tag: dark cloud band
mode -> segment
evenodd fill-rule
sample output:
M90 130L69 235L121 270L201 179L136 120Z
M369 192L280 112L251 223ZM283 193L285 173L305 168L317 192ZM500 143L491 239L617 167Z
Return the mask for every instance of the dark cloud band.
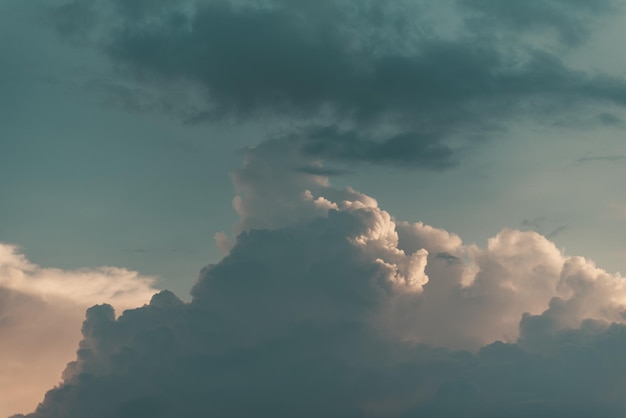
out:
M571 68L545 46L524 39L529 27L551 28L571 48L593 22L613 8L609 1L593 3L546 0L523 3L464 0L453 10L459 22L451 34L443 34L429 17L429 4L417 1L389 2L327 0L308 5L301 1L245 2L218 1L184 2L91 2L77 0L56 13L64 33L72 32L65 22L81 10L90 10L105 23L94 33L98 44L116 66L151 88L182 81L191 82L206 93L207 107L187 120L219 120L232 117L250 120L272 116L306 125L321 118L326 126L349 125L357 138L385 126L393 128L379 143L352 139L335 133L305 148L307 152L319 151L320 156L347 161L362 161L439 169L452 166L446 144L451 138L468 144L502 131L510 120L529 117L546 121L565 112L582 111L589 105L626 104L626 86L623 80L598 74L592 75ZM498 36L501 27L516 32L518 36ZM83 37L85 28L74 28ZM96 13L105 8L109 14Z

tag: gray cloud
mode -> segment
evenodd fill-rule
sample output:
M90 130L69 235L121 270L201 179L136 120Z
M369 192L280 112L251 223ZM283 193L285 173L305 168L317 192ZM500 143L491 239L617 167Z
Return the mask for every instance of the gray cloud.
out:
M582 157L576 160L578 163L593 162L618 162L622 161L626 159L626 155L605 155L601 156L594 156Z
M568 229L568 226L566 225L563 225L559 226L550 232L546 234L546 237L550 239L552 239Z
M305 166L300 166L295 168L295 170L306 174L316 175L323 176L340 176L344 175L351 174L351 171L344 169L339 169L333 168L323 167L312 165Z
M462 261L456 256L450 254L446 252L441 252L436 254L437 258L445 260L450 263L458 263Z
M569 225L558 225L554 226L554 220L547 219L546 217L537 217L532 219L525 219L520 223L524 229L528 229L544 234L546 238L553 239L569 228Z
M389 163L428 169L447 169L455 164L456 155L452 148L442 143L440 138L409 132L398 134L382 140L374 140L364 137L355 131L342 131L335 127L321 127L309 131L303 134L304 139L302 149L304 153L332 160L378 163L382 164Z
M14 247L0 242L0 352L0 390L3 394L3 400L0 404L0 416L4 417L11 413L32 410L37 404L42 393L58 381L64 364L73 358L76 346L80 339L80 326L86 308L97 302L108 302L120 308L133 307L146 302L157 291L151 286L153 279L141 276L135 272L111 267L96 269L65 270L41 267L30 262Z
M148 306L125 311L117 320L110 305L89 308L76 360L66 367L62 384L48 392L42 404L28 418L217 416L226 417L300 416L304 417L575 416L621 417L625 413L623 352L626 345L625 305L626 291L619 276L609 274L580 257L568 257L538 233L504 230L490 240L485 248L463 244L457 235L419 223L396 222L375 200L351 189L335 190L319 175L295 172L284 157L285 147L269 142L247 152L245 165L234 174L242 231L223 260L204 269L192 291L192 302L184 303L168 290L155 295Z
M328 126L349 126L353 139L378 129L380 142L352 139L335 133L322 142L305 148L342 161L363 161L440 169L452 166L448 160L455 151L445 149L451 139L467 143L501 132L507 121L525 116L547 120L554 115L599 103L624 105L626 98L624 81L599 74L587 74L568 67L552 51L525 41L523 36L499 38L493 30L502 26L518 32L538 26L554 28L567 42L577 41L596 18L607 15L612 3L608 1L590 3L545 0L521 3L474 0L459 2L462 6L453 10L459 23L450 35L437 30L428 4L417 1L390 2L352 1L324 1L311 5L304 2L275 1L266 3L245 1L163 2L104 2L94 3L93 10L109 10L100 14L101 26L96 25L92 36L120 71L158 90L171 83L192 83L206 94L207 107L186 119L190 121L276 117L288 118L306 126L321 119ZM74 0L72 9L57 9L56 14L69 18L76 6L89 2ZM60 20L64 34L68 31Z
M528 219L524 219L521 223L523 227L527 227L531 229L536 230L538 231L542 229L544 222L545 224L546 218L544 217L536 217L538 218Z
M612 113L604 112L597 116L598 120L602 123L606 125L613 126L619 126L623 124L623 120Z
M110 306L95 306L88 311L77 360L68 366L61 386L50 391L32 418L202 416L239 417L243 416L362 417L375 415L388 417L489 416L582 416L623 417L623 349L626 345L626 326L585 321L579 329L559 330L558 317L552 314L555 304L543 314L522 319L522 338L518 344L493 343L474 353L409 344L387 337L373 326L373 319L392 293L381 266L363 259L358 249L343 238L362 229L360 222L342 213L331 213L328 219L318 219L303 226L273 230L255 230L241 235L229 256L219 263L204 270L194 290L192 303L184 304L168 291L155 296L149 306L125 312L116 322Z

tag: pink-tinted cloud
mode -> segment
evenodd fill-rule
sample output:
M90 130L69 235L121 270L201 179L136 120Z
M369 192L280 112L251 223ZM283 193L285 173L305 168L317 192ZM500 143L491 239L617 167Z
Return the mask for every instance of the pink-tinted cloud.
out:
M2 395L0 406L0 417L12 413L31 410L40 402L45 391L61 381L61 373L66 364L73 358L81 337L80 329L85 309L93 304L107 302L121 310L146 303L155 291L152 277L142 277L138 273L118 268L106 267L95 269L64 270L52 268L44 268L31 263L16 247L0 243L0 353L0 391Z

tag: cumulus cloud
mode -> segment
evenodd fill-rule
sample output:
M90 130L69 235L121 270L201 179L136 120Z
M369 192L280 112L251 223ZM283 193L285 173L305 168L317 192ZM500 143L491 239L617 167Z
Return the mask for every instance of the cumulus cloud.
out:
M236 236L222 261L205 267L192 291L192 302L184 303L168 290L155 295L148 306L125 311L117 320L110 305L97 305L88 310L76 359L65 368L63 384L48 392L42 404L27 418L219 416L383 417L498 416L528 417L573 416L621 417L626 413L623 352L626 347L626 294L622 276L607 273L585 258L568 256L540 233L504 229L483 247L464 243L456 234L424 224L397 221L372 198L351 189L335 190L324 176L296 171L282 156L289 148L267 143L248 151L244 165L232 175L239 195L234 204L241 217Z
M112 96L123 90L122 102L141 101L160 94L167 103L160 108L183 109L188 121L255 120L278 119L296 127L285 136L300 144L303 152L348 163L368 162L440 170L454 166L467 150L485 139L501 134L509 122L527 117L552 123L566 112L583 112L593 105L599 113L607 106L626 104L626 85L623 79L598 72L587 73L565 63L566 53L581 44L601 21L620 11L613 0L587 1L541 0L524 2L477 0L430 2L415 0L326 0L311 2L287 0L167 1L70 0L52 7L51 20L64 37L89 43L110 59L118 74L107 90Z
M0 353L0 390L3 400L0 404L0 414L6 417L9 413L32 410L40 400L45 391L60 381L63 365L70 361L74 355L77 344L81 340L80 325L86 308L94 304L106 302L121 310L140 305L148 301L154 292L153 279L128 270L109 267L97 269L64 270L37 266L28 260L16 247L0 243Z

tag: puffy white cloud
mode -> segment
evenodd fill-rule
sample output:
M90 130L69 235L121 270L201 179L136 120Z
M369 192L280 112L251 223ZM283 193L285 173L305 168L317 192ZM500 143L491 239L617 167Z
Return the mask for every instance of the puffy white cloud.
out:
M489 240L485 249L472 244L464 245L460 237L450 232L420 223L397 221L387 212L379 207L376 200L350 188L338 190L331 187L327 177L293 170L294 165L300 166L320 163L296 152L284 142L274 141L248 151L243 167L234 174L234 182L239 193L237 200L241 220L238 231L259 227L273 229L293 226L320 217L328 217L329 211L350 215L361 222L362 230L345 236L359 247L368 260L380 264L386 275L386 281L396 287L378 318L382 328L404 340L463 349L475 349L497 340L515 342L519 336L519 322L524 314L538 315L548 308L551 298L571 298L572 266L577 262L591 271L596 269L592 262L567 256L545 237L537 233L505 229ZM610 288L607 294L593 299L611 313L589 312L571 315L614 321L621 320L621 309L614 301L607 305L608 293L620 294L621 276L606 274L600 281ZM579 319L569 323L572 327L580 323Z
M109 303L122 309L136 307L138 301L147 301L154 292L152 286L154 278L141 276L139 273L116 267L103 267L92 269L65 270L53 268L43 268L28 261L24 255L19 253L15 246L0 243L0 286L48 300L55 299L64 299L88 306L102 302L103 298Z
M121 310L140 305L148 301L155 291L152 287L153 278L139 276L136 272L117 268L83 269L70 271L50 268L43 268L32 263L13 246L0 243L0 348L0 391L2 398L0 405L0 416L6 416L10 413L32 410L40 400L45 391L60 381L63 368L75 355L76 347L81 338L80 327L86 308L96 303L108 302Z
M601 270L584 258L567 256L546 238L534 232L504 230L489 240L485 248L463 243L457 235L420 223L398 222L372 199L351 189L334 190L324 177L292 169L299 155L275 151L271 143L249 151L244 166L233 175L239 195L235 206L240 215L239 233L223 260L204 269L192 292L193 300L185 304L168 291L154 296L149 306L127 311L116 320L110 305L89 308L77 357L66 369L63 384L47 393L44 403L28 418L217 416L224 417L300 416L309 417L571 416L624 417L626 335L623 278Z

